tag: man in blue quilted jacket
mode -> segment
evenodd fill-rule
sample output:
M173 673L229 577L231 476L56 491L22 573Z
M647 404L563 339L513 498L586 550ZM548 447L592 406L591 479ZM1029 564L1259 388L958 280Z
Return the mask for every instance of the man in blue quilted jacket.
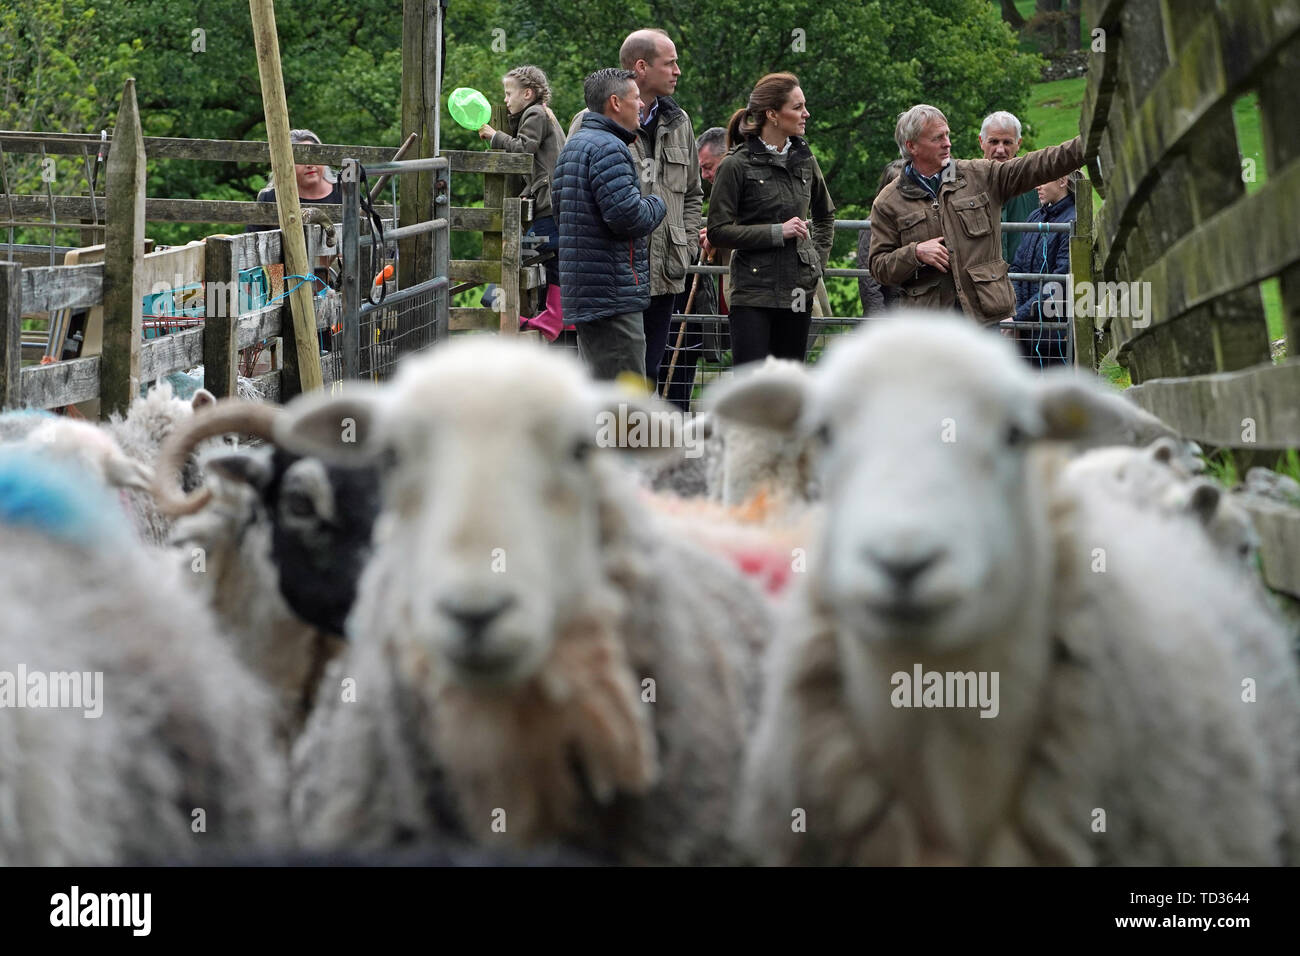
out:
M657 195L642 196L636 169L628 145L635 139L640 121L641 100L634 72L609 67L590 74L583 83L587 113L558 156L554 180L559 236L559 265L564 321L576 325L580 355L597 379L612 379L626 370L645 377L645 337L642 313L650 304L648 236L666 216L665 202Z

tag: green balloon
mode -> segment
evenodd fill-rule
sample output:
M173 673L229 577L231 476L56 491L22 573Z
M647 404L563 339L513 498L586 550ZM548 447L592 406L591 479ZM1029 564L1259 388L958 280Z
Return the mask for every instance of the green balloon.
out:
M491 107L485 96L476 89L463 87L452 90L448 100L448 108L453 119L464 128L476 131L491 119Z

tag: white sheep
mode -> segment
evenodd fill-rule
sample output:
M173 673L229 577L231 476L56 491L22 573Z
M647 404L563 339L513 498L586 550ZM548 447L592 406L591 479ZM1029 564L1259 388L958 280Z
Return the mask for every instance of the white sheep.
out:
M1300 738L1300 686L1282 628L1213 553L1202 528L1059 477L1055 441L1094 443L1119 433L1136 438L1126 401L1098 385L1066 374L1033 376L1004 341L966 322L935 315L878 326L833 348L810 383L742 383L718 400L717 412L794 434L824 434L823 484L829 519L768 664L763 713L747 763L738 832L765 862L1259 864L1298 860L1297 742Z
M1230 561L1247 568L1253 567L1259 547L1259 538L1249 512L1212 482L1194 475L1177 442L1163 437L1144 449L1119 446L1099 448L1086 452L1069 463L1068 470L1080 483L1123 498L1140 507L1158 509L1169 515L1182 515L1201 524L1220 553Z
M91 471L104 485L125 490L144 491L151 487L153 476L152 467L129 457L111 434L88 421L60 416L23 411L6 413L0 417L0 434L11 447L26 449Z
M386 389L305 397L290 405L276 442L304 453L384 461L384 508L375 527L375 545L348 628L349 651L330 667L316 708L296 748L293 814L302 840L309 846L375 847L407 840L468 839L475 843L526 846L556 843L624 862L708 863L736 859L727 834L747 728L755 714L758 651L767 637L769 615L760 592L730 565L664 532L656 515L637 505L635 483L597 443L625 444L624 422L667 406L592 383L573 359L493 337L473 337L411 360Z
M754 428L710 411L699 414L686 425L682 449L675 454L637 464L650 488L684 497L703 497L729 505L741 505L760 492L796 506L817 500L816 459L820 444L817 436L783 436L764 428ZM808 374L803 363L769 357L763 362L737 371L736 379L801 380ZM708 403L716 390L711 389L704 399Z
M371 481L369 497L315 459L288 460L271 445L204 459L205 483L182 497L173 483L194 449L215 437L234 432L269 440L278 409L264 404L228 400L205 410L173 433L159 456L158 482L153 491L161 513L177 517L170 541L186 582L200 594L245 665L275 692L279 705L275 729L286 745L296 737L311 709L324 666L342 650L342 619L351 605L357 581L368 554L376 482ZM295 608L293 598L301 593L307 602Z
M285 774L269 734L270 700L224 645L200 603L184 592L160 553L135 539L127 518L92 473L23 449L1 448L0 459L0 601L5 609L0 621L0 755L0 865L97 865L182 862L276 847L285 832Z
M170 383L162 382L143 396L132 402L125 416L115 412L103 426L128 457L152 473L164 442L176 429L191 419L196 412L213 404L216 400L212 393L199 387L189 400L175 397ZM147 490L131 490L128 494L133 519L138 532L146 542L161 546L167 544L171 531L171 520L159 511L151 493ZM190 455L182 470L182 485L187 492L198 486L203 478L197 455Z

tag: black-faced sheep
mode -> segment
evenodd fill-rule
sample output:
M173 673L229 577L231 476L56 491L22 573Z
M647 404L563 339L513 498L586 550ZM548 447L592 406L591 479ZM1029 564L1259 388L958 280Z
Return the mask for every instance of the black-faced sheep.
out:
M879 326L832 349L810 384L740 385L717 403L730 417L796 434L824 433L823 488L831 515L769 663L761 722L747 764L738 829L764 862L1263 864L1297 860L1297 741L1300 737L1300 687L1282 628L1224 567L1201 528L1060 478L1053 441L1093 443L1134 429L1121 397L1066 375L1032 376L1004 342L963 321L927 316Z
M206 484L183 497L177 493L172 475L198 444L222 434L237 433L270 441L279 409L261 404L227 400L200 414L174 434L161 454L155 495L163 512L179 516L171 539L179 558L247 665L275 689L282 702L282 730L289 739L295 736L309 712L323 668L341 648L341 637L370 548L371 535L378 504L378 477L373 468L343 467L291 454L272 445L205 459Z
M376 524L374 548L348 628L348 651L330 667L321 698L295 751L294 818L307 846L375 847L445 838L524 847L555 843L623 862L721 863L737 858L726 832L736 792L743 742L754 711L757 651L767 637L768 613L759 590L722 560L664 534L656 517L637 505L635 484L598 445L604 427L613 444L624 444L622 423L659 406L590 382L576 362L529 346L486 337L448 344L406 365L387 389L299 399L277 430L277 443L305 454L383 462L383 508Z

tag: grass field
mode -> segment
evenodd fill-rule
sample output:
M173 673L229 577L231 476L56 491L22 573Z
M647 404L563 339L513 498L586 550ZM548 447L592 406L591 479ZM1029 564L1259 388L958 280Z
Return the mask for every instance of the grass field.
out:
M1086 77L1035 84L1031 91L1029 107L1021 118L1027 127L1025 132L1026 146L1038 148L1063 142L1078 134L1079 119L1086 86ZM1254 162L1253 176L1246 179L1247 193L1256 192L1268 179L1264 162L1260 116L1256 97L1253 93L1235 102L1233 112L1242 159ZM1260 283L1270 342L1283 337L1283 323L1279 281L1275 278ZM1094 192L1094 212L1102 204Z

